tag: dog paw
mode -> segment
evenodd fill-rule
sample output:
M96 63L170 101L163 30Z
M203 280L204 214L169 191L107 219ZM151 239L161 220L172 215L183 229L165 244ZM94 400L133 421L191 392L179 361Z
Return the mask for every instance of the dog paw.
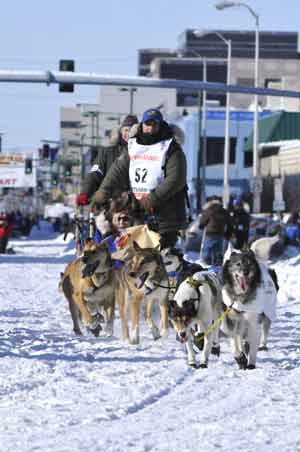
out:
M247 370L251 370L256 368L257 367L253 364L248 364L246 368Z
M199 368L206 369L204 368L208 368L208 367L207 363L200 363Z
M234 358L236 361L240 369L241 369L245 370L247 367L247 363L248 363L246 355L242 352L239 356Z
M83 334L81 330L77 328L74 328L73 330L76 335L78 335L82 336Z
M161 338L161 335L159 329L157 327L153 327L152 329L151 327L151 331L153 338L155 341Z
M98 325L94 328L90 328L90 332L96 337L99 337L99 335L102 329L101 325L100 324Z
M213 347L212 345L211 354L212 354L218 357L220 356L220 345L214 345Z
M261 351L268 351L268 349L267 345L262 345L260 346L259 346L258 350Z
M193 368L195 369L199 369L200 367L201 366L197 363L189 363L188 365Z

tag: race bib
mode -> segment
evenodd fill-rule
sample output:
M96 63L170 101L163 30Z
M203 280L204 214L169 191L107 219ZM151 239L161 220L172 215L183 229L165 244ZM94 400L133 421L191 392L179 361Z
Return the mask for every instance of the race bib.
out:
M164 172L163 167L165 163L167 153L172 139L159 142L150 146L137 144L136 139L130 139L128 145L128 149L130 161L129 173L131 188L136 198L140 199L147 195L150 191L154 189L161 183L164 178Z

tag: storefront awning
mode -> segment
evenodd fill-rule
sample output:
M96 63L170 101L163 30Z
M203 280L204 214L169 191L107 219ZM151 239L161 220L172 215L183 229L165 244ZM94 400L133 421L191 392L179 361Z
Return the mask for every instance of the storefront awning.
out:
M264 143L296 139L300 139L300 112L279 112L266 118L259 120L259 143ZM253 131L247 139L244 146L244 151L253 151Z

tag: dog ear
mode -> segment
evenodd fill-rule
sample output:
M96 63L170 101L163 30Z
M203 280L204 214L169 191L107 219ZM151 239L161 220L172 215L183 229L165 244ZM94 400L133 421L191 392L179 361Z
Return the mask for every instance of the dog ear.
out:
M133 247L136 252L140 252L142 249L135 240L134 242L133 240Z

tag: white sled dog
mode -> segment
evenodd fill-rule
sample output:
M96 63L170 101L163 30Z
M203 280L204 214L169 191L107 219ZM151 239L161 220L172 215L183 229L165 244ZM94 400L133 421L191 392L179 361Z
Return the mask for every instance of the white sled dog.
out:
M181 342L185 343L188 357L188 364L193 367L200 367L205 368L207 367L213 343L217 342L218 332L218 323L216 322L221 308L221 288L217 274L210 272L203 271L198 272L187 278L180 284L172 300L169 300L169 318ZM194 338L192 330L197 324L204 335L204 345L202 353L202 361L200 366L197 364L193 347Z
M253 251L251 250L242 251L230 249L225 253L222 275L224 286L222 290L222 295L224 304L231 309L222 322L221 329L224 333L232 338L232 342L234 357L236 361L241 369L253 369L256 367L257 349L267 350L267 341L271 323L276 318L277 291L278 287L276 274L274 270L270 270L264 263L258 262Z

